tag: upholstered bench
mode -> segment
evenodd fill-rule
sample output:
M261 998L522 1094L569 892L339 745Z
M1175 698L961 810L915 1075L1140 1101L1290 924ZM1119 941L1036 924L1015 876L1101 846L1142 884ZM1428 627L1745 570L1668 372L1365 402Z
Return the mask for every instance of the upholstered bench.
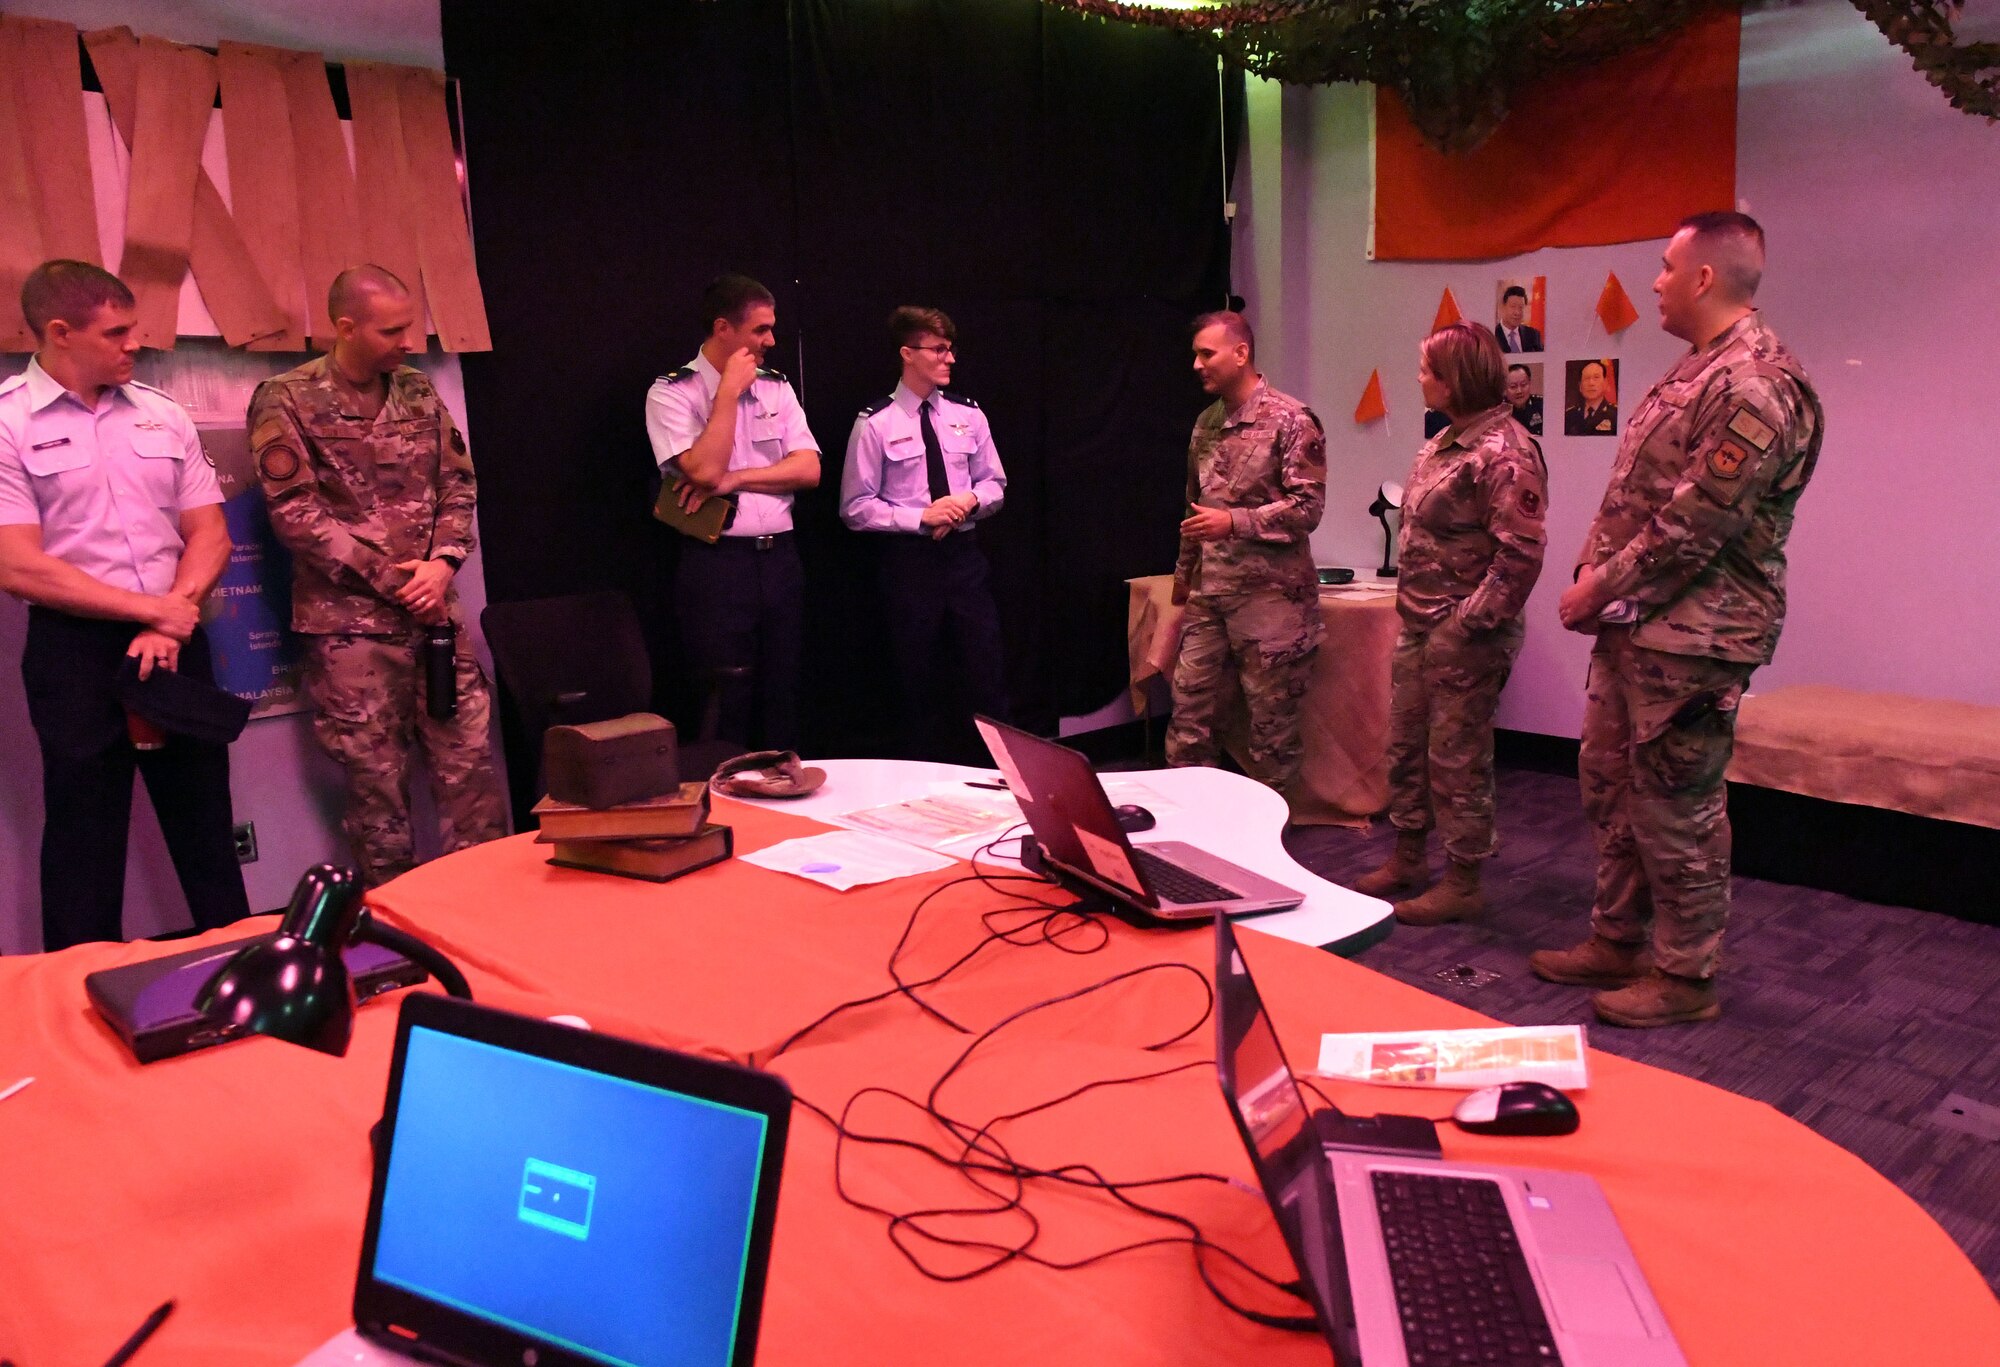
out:
M2000 707L1847 690L1822 685L1797 685L1745 696L1739 713L1734 757L1728 773L1737 873L1834 890L1861 899L1937 910L1988 922L2000 921Z

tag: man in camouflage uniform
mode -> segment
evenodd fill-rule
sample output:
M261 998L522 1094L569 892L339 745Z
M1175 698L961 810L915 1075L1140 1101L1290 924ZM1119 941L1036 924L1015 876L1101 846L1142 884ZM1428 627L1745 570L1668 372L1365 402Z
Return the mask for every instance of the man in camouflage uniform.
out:
M1607 493L1559 611L1566 627L1596 633L1579 761L1583 798L1600 853L1590 939L1573 949L1535 953L1530 966L1544 980L1602 987L1594 1002L1599 1017L1618 1025L1649 1026L1712 1019L1720 1012L1714 984L1729 895L1730 837L1724 783L1738 704L1753 670L1772 657L1785 614L1784 546L1822 441L1824 417L1806 373L1751 304L1764 260L1762 230L1745 215L1720 211L1688 219L1671 239L1656 285L1664 328L1692 347L1636 409L1620 446Z
M1515 418L1506 394L1503 355L1487 329L1463 322L1436 331L1423 344L1419 375L1427 407L1447 412L1452 424L1420 450L1407 483L1399 540L1398 611L1404 623L1393 660L1390 746L1391 822L1399 833L1395 852L1385 866L1356 880L1354 890L1381 897L1412 888L1426 876L1425 847L1433 823L1440 829L1448 861L1445 878L1422 895L1395 903L1395 916L1408 925L1433 925L1473 918L1484 910L1479 867L1494 851L1493 715L1524 637L1523 610L1541 569L1546 539L1547 472L1539 446Z
M1165 743L1170 766L1214 764L1221 754L1218 734L1232 665L1241 685L1250 720L1245 766L1250 776L1282 792L1296 774L1303 752L1298 713L1322 631L1317 604L1317 579L1307 540L1323 514L1325 474L1324 438L1318 419L1304 404L1267 386L1254 367L1254 339L1242 315L1225 310L1198 318L1193 342L1194 364L1205 390L1219 397L1198 419L1191 439L1188 490L1190 514L1181 525L1182 545L1172 593L1186 608L1173 687L1174 712Z
M506 834L505 801L491 757L489 688L470 646L451 580L474 545L475 476L462 436L425 374L401 363L422 335L408 288L384 269L364 265L339 275L328 298L337 336L332 352L257 387L249 408L250 439L274 531L293 556L293 630L305 637L305 686L318 742L347 772L344 828L365 882L372 887L415 866L409 811L410 761L420 743L431 774L446 853ZM456 623L456 713L441 720L428 715L421 648L428 626Z

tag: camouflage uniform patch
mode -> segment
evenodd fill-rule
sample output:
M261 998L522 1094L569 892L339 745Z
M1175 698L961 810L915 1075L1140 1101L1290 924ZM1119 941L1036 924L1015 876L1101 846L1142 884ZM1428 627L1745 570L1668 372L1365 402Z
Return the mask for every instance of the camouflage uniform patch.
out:
M1436 827L1448 857L1467 865L1489 858L1495 850L1493 715L1525 634L1519 618L1489 630L1470 633L1454 618L1426 631L1404 627L1393 657L1389 748L1390 822L1400 831L1426 831Z
M1470 865L1494 852L1493 714L1525 635L1521 615L1544 562L1547 472L1539 446L1504 403L1436 436L1419 452L1408 480L1399 540L1398 610L1405 623L1392 663L1390 763L1391 821L1401 831L1438 829L1451 859Z
M1714 975L1729 905L1730 840L1724 776L1733 746L1736 706L1754 669L1771 659L1785 614L1785 549L1797 501L1816 465L1825 419L1808 377L1758 313L1751 313L1701 350L1691 350L1639 404L1621 444L1605 499L1585 541L1580 565L1600 567L1607 592L1637 609L1636 625L1600 628L1587 691L1580 760L1583 800L1600 855L1592 925L1605 938L1629 944L1651 941L1661 969L1695 979Z
M1249 594L1197 595L1187 605L1172 687L1174 712L1165 739L1169 765L1215 765L1221 757L1220 734L1233 680L1239 682L1249 718L1244 767L1249 776L1282 792L1296 775L1304 753L1299 716L1322 631L1316 589L1308 595L1270 591Z
M392 596L410 577L398 563L445 556L461 561L474 549L475 478L462 436L426 375L408 366L391 374L383 408L372 418L361 415L325 355L258 386L249 408L250 438L274 532L293 557L293 629L306 638L304 691L316 710L315 737L347 771L347 803L343 823L359 866L370 887L412 867L414 846L409 824L409 776L413 750L421 744L431 774L447 852L506 834L506 806L491 757L491 690L470 646L454 584L447 591L447 609L458 626L458 713L440 723L425 713L416 645L423 628Z
M1213 542L1184 541L1176 571L1176 589L1188 596L1181 647L1173 678L1174 714L1165 740L1169 765L1213 764L1221 757L1218 731L1232 676L1240 681L1250 721L1245 767L1252 777L1282 791L1296 774L1303 752L1299 712L1322 631L1318 612L1317 579L1308 542L1323 513L1325 477L1324 436L1317 418L1301 402L1261 384L1233 415L1219 400L1202 414L1194 429L1189 451L1188 503L1231 510L1232 534Z
M487 680L462 631L455 660L459 707L452 718L435 720L427 712L417 633L395 638L339 634L307 635L305 689L314 710L313 729L320 746L345 768L346 790L343 828L366 885L373 887L415 867L414 843L409 813L412 754L420 746L432 777L445 854L507 834L506 802L490 752L491 703Z
M1729 905L1730 843L1724 776L1731 755L1737 706L1754 667L1738 662L1648 650L1633 643L1630 628L1605 628L1592 655L1579 763L1583 805L1599 851L1592 928L1606 939L1628 944L1651 943L1660 968L1686 977L1705 978L1715 973Z
M409 576L395 564L447 554L463 562L474 548L475 477L460 432L426 375L406 365L389 377L389 397L372 420L352 411L355 402L335 380L330 358L322 356L257 387L246 420L274 532L294 555L293 630L306 633L401 634L413 620L391 597Z

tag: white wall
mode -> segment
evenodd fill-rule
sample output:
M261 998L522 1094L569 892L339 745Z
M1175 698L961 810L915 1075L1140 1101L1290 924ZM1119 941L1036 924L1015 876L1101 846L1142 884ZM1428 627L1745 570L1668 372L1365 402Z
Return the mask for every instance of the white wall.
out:
M174 40L211 46L224 37L323 52L332 60L367 58L442 66L442 39L438 0L86 0L10 0L8 12L70 21L82 29L119 24ZM256 822L261 858L243 870L253 911L281 906L302 869L321 860L346 858L338 829L340 772L312 743L306 714L254 720L232 749L232 788L237 820ZM38 858L42 809L38 751L27 719L18 666L27 613L19 603L0 596L0 954L31 951L40 945ZM142 785L137 785L127 879L126 928L129 935L147 935L190 922ZM475 446L455 356L434 356L427 367ZM486 597L476 555L457 579L468 616L475 624ZM183 316L185 331L204 331L205 313L194 298ZM219 151L220 139L212 131L210 152Z
M1745 17L1740 70L1738 204L1765 224L1771 250L1760 304L1814 377L1828 413L1828 441L1791 541L1791 613L1778 654L1756 687L1806 681L2000 705L2000 636L1992 625L2000 591L2000 558L1989 550L2000 522L1999 431L1988 397L2000 333L2000 128L1953 110L1845 0L1808 0ZM1485 318L1499 276L1549 277L1550 552L1528 612L1529 637L1498 717L1502 727L1576 736L1589 641L1557 626L1554 605L1604 489L1616 443L1560 435L1560 361L1600 353L1622 358L1621 409L1627 412L1682 348L1658 329L1650 293L1661 243L1548 251L1497 262L1420 264L1367 262L1370 88L1352 86L1299 90L1253 80L1238 224L1237 279L1259 331L1260 358L1273 382L1311 401L1329 429L1328 513L1314 544L1321 563L1377 564L1381 530L1364 512L1380 480L1405 477L1422 435L1415 352L1447 284L1470 317ZM1616 270L1642 315L1621 337L1607 340L1592 311L1607 270ZM1370 369L1380 366L1392 414L1386 423L1356 429L1351 416Z

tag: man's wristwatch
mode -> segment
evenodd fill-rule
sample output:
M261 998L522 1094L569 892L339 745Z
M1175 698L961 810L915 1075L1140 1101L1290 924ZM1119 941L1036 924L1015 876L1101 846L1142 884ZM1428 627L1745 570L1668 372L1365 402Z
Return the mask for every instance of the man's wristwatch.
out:
M455 574L463 565L463 556L451 553L440 553L432 558L444 562Z

